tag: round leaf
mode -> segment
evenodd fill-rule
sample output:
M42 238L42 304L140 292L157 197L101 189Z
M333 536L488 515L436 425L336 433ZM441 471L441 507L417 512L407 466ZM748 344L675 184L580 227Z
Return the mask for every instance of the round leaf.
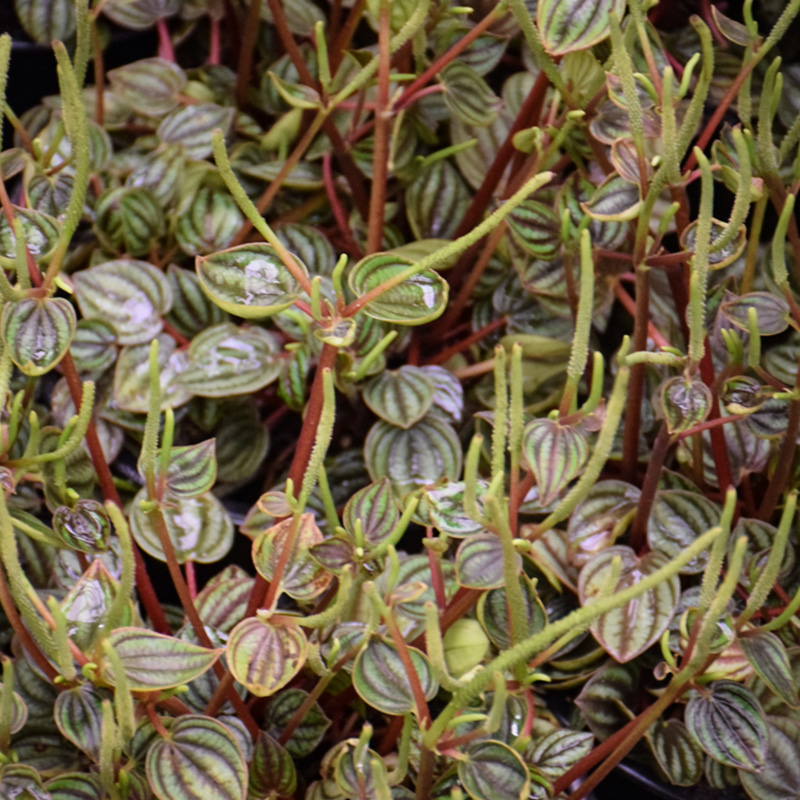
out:
M405 365L394 371L385 371L371 380L365 387L363 396L366 404L376 415L387 422L405 429L409 428L423 418L433 403L434 391L434 383L420 367Z
M586 49L606 38L609 34L609 18L612 13L621 18L625 9L625 0L540 0L537 9L537 24L545 47L551 55L560 55Z
M406 211L411 228L416 239L446 238L454 235L470 201L469 192L457 169L444 159L435 162L423 171L409 185L405 197ZM404 253L408 258L412 258L412 253Z
M478 741L467 749L467 759L458 762L458 773L459 779L465 790L473 800L527 800L530 789L530 779L527 767L518 754L506 744L492 740Z
M523 452L535 477L539 492L539 500L542 505L546 506L553 502L572 480L579 476L589 456L589 444L586 434L580 427L563 425L553 419L536 419L524 426Z
M476 589L488 589L502 586L505 580L503 552L500 538L492 533L478 533L467 538L462 541L456 553L456 570L459 583L462 587ZM521 560L518 554L514 554L517 570L521 569Z

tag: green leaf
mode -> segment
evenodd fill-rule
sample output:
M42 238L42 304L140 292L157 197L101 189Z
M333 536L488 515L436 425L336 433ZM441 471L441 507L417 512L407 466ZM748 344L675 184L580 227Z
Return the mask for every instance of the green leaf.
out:
M476 126L486 126L491 124L497 116L501 102L480 75L471 67L462 61L452 61L439 74L439 78L444 87L444 101L454 116L466 124Z
M775 633L755 631L752 635L739 636L738 641L743 653L758 675L767 686L790 707L797 708L800 703L788 654L785 646Z
M107 549L109 543L110 523L107 513L103 505L93 499L80 499L75 503L74 507L62 506L56 509L53 515L52 527L55 532L65 545L76 551L93 554Z
M719 762L749 772L760 772L767 763L768 743L768 729L763 710L751 691L735 682L723 680L714 682L689 700L685 712L685 721L689 730L706 753Z
M150 344L128 345L122 348L116 362L113 387L115 408L125 411L142 414L149 410L150 386L149 361ZM180 384L179 377L187 368L188 360L186 352L178 347L174 338L164 333L159 333L156 338L159 344L158 357L161 403L161 409L176 408L190 400L192 393Z
M357 657L353 669L353 686L361 698L370 706L384 713L394 715L402 715L416 710L411 684L396 647L391 642L374 635ZM437 693L438 687L426 656L416 648L408 647L409 655L426 700L431 700Z
M193 497L170 496L168 501L162 504L161 512L178 561L182 564L191 561L202 563L214 563L227 555L233 543L234 531L230 517L218 499L210 492ZM139 547L156 559L166 561L153 514L149 514L142 510L140 502L147 499L147 491L144 487L134 498L131 516L131 531Z
M74 34L76 25L74 0L14 0L14 9L21 25L27 34L39 44L49 46L55 40L65 40Z
M537 25L545 47L551 55L555 56L586 49L607 38L610 34L609 19L612 13L621 19L625 9L625 0L540 0L537 7Z
M598 481L576 507L568 523L567 534L573 555L580 554L580 564L595 553L614 543L632 520L641 497L640 489L630 484L616 480Z
M403 497L415 490L443 479L456 480L461 472L463 451L456 432L446 423L428 417L406 430L382 421L377 423L370 429L364 447L367 470L374 481L386 477L390 480L397 495Z
M422 368L409 365L405 365L396 370L383 372L371 380L364 388L363 398L368 407L378 416L387 422L405 429L409 428L423 418L433 404L434 384Z
M426 269L416 274L399 285L385 292L364 307L364 313L376 319L400 325L420 325L438 318L446 307L449 290L448 284L434 270ZM362 259L351 269L348 280L350 287L359 298L374 290L411 266L412 261L390 253L378 253Z
M635 716L630 709L636 706L640 684L640 671L636 662L624 665L612 661L599 669L583 687L574 704L579 708L588 726L598 739L602 741L608 738Z
M60 233L61 227L57 219L41 211L13 206L14 215L21 223L27 249L37 263L53 249ZM3 214L0 218L0 256L10 259L16 259L16 237L13 229Z
M699 536L718 524L720 517L719 508L704 496L696 493L680 490L665 490L657 493L648 522L647 538L649 546L655 551L660 551L672 559L677 555ZM696 574L702 572L708 562L708 551L699 555L681 570L682 574Z
M305 662L308 646L306 638L300 628L289 625L275 625L261 619L251 617L238 623L229 636L226 655L230 669L235 678L257 697L264 697L273 694L287 684L299 671Z
M17 692L13 690L12 694L10 724L9 727L9 733L13 735L21 730L26 724L28 717L28 709L25 702ZM6 691L1 682L0 684L0 698L2 698L4 692Z
M454 621L443 636L443 646L445 661L449 674L456 678L463 676L481 663L489 651L490 640L477 620L469 618L462 618Z
M710 412L713 400L712 392L701 379L691 379L681 376L675 376L664 383L661 388L661 400L665 419L669 433L673 434L685 431L704 421Z
M102 320L112 325L116 332L118 343L122 345L148 343L162 328L161 315L169 311L172 304L172 295L168 282L161 271L146 262L133 260L119 260L104 263L76 273L73 278L78 304L84 318Z
M753 772L740 769L738 774L743 787L752 800L797 800L800 783L800 760L797 755L800 750L800 731L796 721L780 717L773 717L767 723L767 734L766 755L763 769Z
M21 300L6 303L0 321L2 340L13 362L24 374L35 377L45 374L55 367L66 354L76 327L77 320L73 306L68 300L60 298L48 298L42 299L26 298Z
M110 189L97 200L94 229L100 242L106 250L119 253L126 253L138 257L145 256L152 251L156 243L164 235L164 212L155 195L147 188L122 186Z
M482 594L478 602L477 611L478 619L494 645L501 650L505 650L513 644L509 630L510 611L505 587L498 587ZM521 587L524 606L524 616L528 626L520 635L525 638L543 629L547 623L547 616L544 606L538 596L530 579L524 574L518 577Z
M708 265L711 270L718 270L730 265L743 253L746 244L745 227L744 224L731 243L725 247L718 250L712 250L709 254ZM680 240L681 245L684 249L693 253L696 247L698 221L693 221L685 228ZM713 242L721 236L728 223L714 219L712 219L711 232L711 242L713 247Z
M260 466L268 452L270 442L268 428L259 418L257 408L250 402L234 402L223 405L226 413L215 431L216 441L217 476L220 481L232 482L244 480L251 477Z
M97 688L88 683L61 692L58 696L54 708L54 716L56 725L63 736L84 752L95 762L99 761L102 744L102 705L104 699L111 699L111 694L106 690Z
M179 95L183 90L187 81L186 72L173 62L162 58L145 58L109 71L107 77L116 96L138 113L148 116L160 116L169 112L179 104Z
M64 773L48 781L45 785L46 790L50 793L51 800L103 800L105 793L97 775L74 772L75 773Z
M659 766L672 784L682 786L691 786L698 782L703 775L704 767L704 756L703 752L682 721L676 719L658 720L647 734L647 740Z
M587 435L581 427L563 425L554 420L542 418L531 421L524 428L523 453L536 479L536 483L539 489L539 500L542 505L546 506L553 502L572 480L580 475L589 455L589 444Z
M118 628L110 634L109 640L119 658L129 686L133 691L152 691L168 689L190 682L210 669L224 651L220 649L211 650L174 637L156 633L147 629L132 627ZM105 664L104 675L108 682L115 686L114 669L110 663Z
M533 200L526 200L509 214L507 220L510 231L515 242L526 251L537 258L544 260L552 260L558 257L561 247L561 223L558 217L551 207L539 201Z
M625 222L635 219L640 214L641 205L638 187L630 183L617 175L612 175L599 186L588 202L580 204L581 209L594 220L607 223L614 222Z
M753 292L737 297L728 294L719 307L719 313L739 329L749 331L748 316L750 308L755 309L757 318L759 334L763 336L772 336L783 332L788 327L790 316L789 304L782 298L769 292Z
M166 206L172 201L178 189L186 167L186 160L181 147L177 144L160 146L137 162L127 177L125 185L131 187L144 188L149 190L159 203Z
M160 140L168 144L176 143L182 147L186 157L195 160L206 159L212 152L211 136L214 130L218 128L227 131L233 119L234 109L208 103L206 104L182 106L171 112L160 124L156 133Z
M624 605L601 616L590 626L593 636L618 663L624 663L636 657L658 640L672 618L680 596L680 581L676 574L655 588ZM670 560L662 553L652 551L639 559L631 548L624 546L613 546L603 550L591 559L580 572L578 584L579 597L582 605L589 605L594 597L605 588L612 571L612 563L616 557L621 560L621 570L619 579L612 591L618 592L635 584L664 566Z
M209 491L213 488L216 478L215 439L211 439L193 445L171 448L166 473L166 488L171 494L187 497L193 497Z
M315 700L305 713L301 721L285 744L286 751L296 759L304 758L314 751L322 740L331 723ZM273 698L265 714L265 722L269 733L276 739L280 738L284 730L299 708L307 702L309 694L301 689L287 689L282 691Z
M321 100L318 92L312 88L299 83L291 83L270 70L268 74L273 85L280 96L290 107L306 110L317 110L321 108Z
M51 800L49 793L45 790L40 776L34 766L22 763L6 763L0 769L0 797L7 798L11 800ZM15 754L18 754L15 747Z
M199 256L196 260L196 270L202 286L212 300L224 310L243 318L261 318L273 315L289 307L302 293L299 285L283 264L274 248L267 244L251 244L232 248L209 256ZM307 275L306 267L298 261L299 268Z
M470 518L464 509L465 482L452 481L426 490L421 495L416 515L423 524L429 524L441 532L455 538L463 538L485 530L483 524ZM488 485L488 481L477 479L477 502L480 513L483 508L483 502Z
M392 533L399 519L399 513L394 503L390 481L386 478L362 488L352 496L345 507L343 517L343 524L350 535L354 536L359 521L365 540L372 546L378 545Z
M77 369L81 372L94 376L98 376L115 363L117 357L116 340L116 333L111 325L101 319L83 320L78 321L69 348Z
M456 570L459 584L463 587L475 589L486 589L495 588L503 585L505 578L502 545L499 537L492 533L477 533L463 540L459 546L456 555ZM515 559L517 571L521 568L521 558L515 553Z
M553 731L537 742L530 756L530 763L545 777L553 782L591 752L594 739L593 733L563 729Z
M203 186L195 197L187 211L179 217L175 232L176 238L182 250L189 256L213 253L227 247L234 239L245 218L230 195Z
M243 618L255 580L239 568L231 565L206 584L195 599L195 606L200 617L206 625L225 635Z
M260 731L256 740L252 757L250 761L248 791L248 800L259 800L272 794L280 796L290 796L294 794L297 783L297 775L294 763L290 754L274 739L263 731Z
M107 0L103 6L103 13L117 24L135 30L145 30L155 25L158 19L165 18L177 13L180 7L180 0Z
M458 777L465 790L473 800L527 800L530 789L530 779L527 767L515 750L502 742L491 740L485 740L474 743L467 748L466 759L458 762Z
M252 550L253 563L259 573L268 581L273 581L275 567L283 558L284 549L291 543L291 549L281 579L280 588L296 600L303 601L311 600L324 592L330 583L332 576L310 557L309 548L322 542L324 538L316 524L312 513L303 513L297 522L291 517L280 522L263 532L254 540Z
M183 335L190 339L205 329L225 321L227 317L224 311L211 300L203 289L200 281L195 272L181 268L171 264L167 270L167 277L173 296L173 306L167 317L170 324Z
M201 397L222 398L236 395L253 393L276 380L280 372L279 345L275 335L259 327L239 328L231 323L223 323L207 329L193 339L188 351L189 365L178 375L178 383L188 391Z
M149 783L158 800L196 800L200 797L213 797L217 800L245 800L247 788L247 765L234 737L223 724L212 718L199 715L184 715L174 720L169 733L169 738L156 741L148 750L146 762L146 772Z

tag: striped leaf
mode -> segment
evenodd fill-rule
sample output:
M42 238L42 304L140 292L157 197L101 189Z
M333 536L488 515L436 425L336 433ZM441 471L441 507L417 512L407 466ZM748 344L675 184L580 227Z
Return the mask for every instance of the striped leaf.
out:
M145 30L155 25L158 19L169 17L176 13L180 7L180 0L107 0L103 6L103 13L118 25L134 30Z
M449 290L448 284L433 270L428 269L416 274L399 285L387 290L364 307L364 313L376 319L400 325L420 325L438 318L446 307ZM412 261L390 253L379 253L364 258L355 265L349 275L349 285L357 297L362 297L410 267Z
M195 600L195 605L199 615L205 624L221 633L226 634L243 618L254 582L252 578L239 568L232 566L226 568L199 592Z
M657 493L648 522L647 538L650 548L665 554L670 558L674 558L698 537L719 523L720 509L713 503L698 493L679 490L666 490ZM681 570L682 574L696 574L702 572L708 562L708 552L703 552L696 557L685 567Z
M380 421L371 428L364 446L367 470L374 481L386 476L392 483L395 493L401 498L413 491L443 479L456 480L460 474L463 456L463 452L460 441L454 429L446 423L430 418L425 418L407 430Z
M601 667L585 684L575 701L589 728L599 740L603 741L613 734L635 715L630 709L635 708L638 701L640 682L640 670L636 663L624 665L612 661Z
M331 577L309 554L309 548L322 542L323 536L316 524L312 513L303 513L297 523L291 518L282 521L263 532L254 540L252 548L253 563L257 571L268 581L273 581L276 565L283 560L285 547L291 547L281 580L281 589L294 599L300 601L307 601L319 596L326 590L331 581Z
M148 412L150 393L149 355L150 343L125 346L120 350L115 367L113 389L115 407L123 411L143 414ZM176 408L187 402L193 394L178 382L178 376L187 369L188 361L186 352L178 348L175 339L162 332L156 337L159 344L158 357L161 403L161 409Z
M396 370L383 372L371 380L364 388L363 397L366 404L380 418L393 425L408 429L425 416L433 402L434 384L422 368L405 365Z
M697 783L704 774L704 756L703 752L682 721L675 719L657 721L646 735L647 741L658 764L672 785L691 786Z
M731 243L725 247L718 250L713 249L713 242L720 237L728 223L712 219L711 232L712 249L709 255L708 267L713 270L722 269L732 264L743 252L747 242L746 237L746 229L744 224ZM698 223L694 220L683 232L680 242L684 249L693 253L696 245Z
M484 526L468 516L464 508L465 482L452 481L426 490L421 495L416 515L425 525L429 524L441 532L455 538L464 538L484 530ZM488 485L488 481L477 479L477 500L479 510L483 509L483 501Z
M530 792L530 778L528 769L518 753L509 746L501 742L489 739L471 744L466 751L466 759L458 761L458 772L459 780L472 800L526 800Z
M301 262L307 265L313 275L329 275L336 263L336 254L330 242L321 231L310 225L298 223L288 223L276 227L275 233L288 250L300 258Z
M469 192L457 170L449 161L439 160L430 165L425 171L409 184L406 194L406 212L411 229L418 239L448 238L453 236L469 204Z
M581 208L594 220L601 222L626 222L638 217L642 204L640 200L638 187L625 180L617 175L611 175L598 187L589 201L581 204Z
M100 242L106 250L136 256L146 256L164 233L164 215L163 210L154 194L145 188L117 187L105 192L97 201L94 229Z
M277 379L280 371L279 347L276 336L260 327L239 328L231 323L223 323L204 330L193 339L188 351L189 364L178 376L179 386L200 397L220 398L255 392Z
M161 510L178 562L182 564L191 561L202 563L213 563L226 556L233 544L234 530L230 517L218 499L211 492L192 497L171 496L162 506ZM131 531L138 545L151 556L161 561L166 561L153 514L146 514L139 504L148 497L144 487L134 498L131 516Z
M575 509L568 523L567 534L573 559L582 564L593 554L614 543L631 522L639 502L641 491L636 487L623 481L607 480L597 482Z
M14 0L14 9L21 25L27 34L39 44L49 46L55 40L65 40L74 34L76 26L75 7L73 0Z
M753 635L740 636L738 640L743 653L763 682L790 707L797 708L800 702L788 654L785 646L775 633L769 632L754 632Z
M449 63L439 74L439 78L444 87L444 101L454 116L466 124L476 126L486 126L491 124L497 115L501 102L480 75L471 67L462 61L455 61Z
M234 114L233 109L209 103L205 104L183 106L174 110L162 121L157 130L157 135L160 141L169 144L175 143L181 146L186 157L195 160L206 159L212 152L211 136L213 131L218 128L225 132L230 127Z
M211 300L203 290L201 283L195 272L181 268L171 264L167 270L167 278L173 295L173 304L166 320L184 336L190 339L205 329L223 322L227 319L225 312Z
M202 286L212 300L224 310L243 318L261 318L273 315L289 307L301 294L300 286L285 267L274 248L266 244L252 244L233 248L207 256L198 256L196 260L196 270ZM298 262L302 272L307 273L305 266Z
M383 760L378 753L371 749L358 748L358 739L347 739L341 746L333 768L333 777L337 788L347 797L378 798L377 784L379 780L383 785L387 785L386 767ZM376 773L380 774L380 778L376 778Z
M536 483L539 488L539 501L545 506L554 501L570 482L580 475L589 455L589 445L587 436L583 429L576 426L565 426L554 420L542 418L534 420L525 426L523 445L523 453L536 479Z
M660 638L673 616L680 596L680 581L676 574L655 588L628 603L601 616L590 626L593 636L619 664L632 660ZM632 549L626 546L613 546L601 551L584 566L579 575L578 588L581 605L589 605L593 598L603 590L611 574L613 561L617 556L621 561L621 573L614 591L620 591L634 585L666 564L669 558L658 552L650 552L640 559Z
M482 594L478 602L477 611L478 620L495 646L502 651L513 645L509 629L510 611L506 587L498 587ZM521 587L524 606L524 615L526 622L526 628L521 635L526 638L543 629L547 623L547 613L530 580L526 575L520 575L518 579Z
M117 357L116 340L116 333L111 325L101 319L85 320L78 320L70 345L70 352L77 368L80 372L93 376L98 376L115 363Z
M127 627L117 629L110 634L109 640L119 658L129 687L136 691L159 691L188 683L210 669L224 651L220 649L208 649L174 637L156 633L145 628ZM104 678L115 686L114 667L107 661L103 672Z
M359 524L365 540L372 546L378 545L392 533L400 516L393 499L390 481L385 478L357 491L348 501L343 513L343 526L353 538Z
M301 721L285 744L286 751L296 759L303 758L311 753L320 743L331 723L315 700L306 712ZM287 689L274 696L265 714L265 721L268 733L276 739L280 738L283 732L298 710L308 700L308 693L299 689Z
M159 800L195 800L199 797L213 797L217 800L245 800L247 789L247 765L234 736L223 724L212 718L199 715L184 715L174 720L169 732L169 738L156 741L148 750L146 762L146 773L151 788Z
M12 799L29 800L50 800L49 796L43 786L41 777L35 766L27 763L15 763L9 762L0 766L0 797ZM19 749L15 746L15 756L20 757Z
M785 717L776 716L767 721L767 741L765 763L763 769L756 771L747 771L741 768L738 774L744 788L751 800L796 800L800 794L800 760L797 755L800 750L800 729L796 721Z
M225 414L215 431L216 443L217 476L220 481L231 482L244 480L251 477L261 465L268 452L270 442L268 428L259 418L257 408L250 402L238 403L234 402L224 404Z
M720 306L719 313L738 328L745 331L749 330L748 321L749 309L753 308L756 312L758 332L762 336L772 336L783 332L788 327L790 315L788 303L782 298L777 295L767 292L753 292L738 297L728 294Z
M60 224L56 218L40 211L13 206L14 215L21 223L27 249L37 263L52 250L58 238L60 231ZM6 218L4 214L0 218L0 256L10 259L16 259L16 237L13 229L9 224Z
M621 18L625 10L625 0L540 0L537 9L537 24L545 47L551 55L555 56L586 49L608 37L610 33L609 18L613 14Z
M553 260L559 256L561 244L561 222L552 208L539 201L533 200L526 200L510 213L507 219L508 225L515 242L529 253L542 260Z
M167 206L172 200L176 193L185 168L185 157L179 144L173 144L166 146L161 146L138 161L126 179L125 186L148 189L162 206Z
M99 761L102 744L102 708L103 700L111 699L111 694L107 690L97 688L89 684L83 684L62 692L58 695L54 708L55 723L62 735L90 757L95 762Z
M2 340L14 364L26 375L37 376L47 373L66 355L76 328L77 321L73 306L68 300L61 298L25 298L21 300L6 303L0 321Z
M176 240L185 254L192 256L213 253L229 246L241 226L244 218L235 201L230 195L215 191L207 187L202 187L185 213L180 215L175 230Z
M353 685L357 693L369 706L387 714L402 715L416 710L416 706L410 680L396 647L389 641L374 635L357 657L353 669ZM438 686L427 658L423 653L415 648L408 647L409 655L425 698L430 701L437 693Z
M193 445L171 448L165 477L167 490L172 494L187 497L193 497L211 490L216 479L215 438Z
M107 77L116 96L128 106L138 113L148 116L161 116L169 112L179 104L179 95L187 83L186 73L176 64L166 59L153 57L139 60L109 71Z
M551 732L535 743L529 762L545 777L549 780L554 781L567 771L585 756L591 752L594 739L593 734L587 732L564 729L560 729Z
M416 622L422 622L425 618L425 602L436 602L430 563L427 554L419 554L404 558L401 562L396 586L415 584L427 587L424 592L417 597L412 599L406 598L402 604L397 607L397 613ZM452 561L442 559L441 564L445 598L449 601L458 589L458 584L455 579L455 569ZM386 588L380 581L379 586ZM381 577L387 576L385 571Z
M50 800L101 800L105 794L98 775L74 772L72 773L64 773L48 781L45 786L50 796Z
M668 431L672 434L683 432L704 421L710 412L713 400L711 391L701 379L689 379L683 376L675 376L661 385L661 400L664 417L667 425Z
M257 697L265 697L275 693L289 682L299 671L305 662L308 646L306 638L300 628L289 625L274 625L255 616L242 621L235 626L228 639L226 657L231 671L235 678Z
M264 731L260 731L254 745L253 753L249 765L248 800L262 800L262 798L276 795L286 797L293 795L297 784L297 775L295 766L291 756L284 747Z
M766 719L760 704L750 690L735 682L723 680L713 682L702 694L698 693L691 697L685 709L685 719L688 729L706 753L723 764L735 767L745 772L760 772L767 762L768 744L768 731Z
M169 311L172 304L172 295L169 284L161 271L146 262L133 260L119 260L104 263L76 273L73 278L78 305L85 319L100 319L112 325L117 334L117 342L124 345L149 342L162 328L161 315Z
M500 538L492 533L477 533L463 540L457 549L455 564L459 584L463 587L474 589L490 589L503 586L505 579L503 553ZM521 569L521 558L515 552L515 561L516 573Z
M730 539L728 548L729 556L733 552L735 541L741 536L747 536L747 545L744 558L744 566L740 580L742 587L749 590L757 579L763 569L765 560L769 554L776 536L777 530L774 526L760 520L745 518L740 518ZM792 573L796 564L797 555L794 547L786 547L777 576L777 581L785 581Z
M434 388L433 403L428 413L446 422L457 423L461 421L464 403L464 393L459 379L450 371L443 367L432 365L427 365L421 368L425 374L433 381Z
M8 733L14 734L20 731L26 724L28 717L28 709L26 703L16 691L12 691L10 721ZM0 699L3 695L6 690L2 683L0 683Z

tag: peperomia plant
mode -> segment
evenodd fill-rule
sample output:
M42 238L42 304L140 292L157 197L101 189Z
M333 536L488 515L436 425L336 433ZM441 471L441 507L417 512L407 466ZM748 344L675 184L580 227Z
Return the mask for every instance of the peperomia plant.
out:
M514 800L585 797L625 758L646 762L665 784L701 786L756 800L796 799L800 778L800 564L796 558L797 444L800 433L800 236L793 204L800 185L800 73L786 42L800 3L746 0L738 11L704 1L682 19L652 0L511 0L469 8L446 3L170 0L14 0L22 28L37 41L54 39L61 93L20 114L2 103L15 143L0 154L0 484L0 798L95 799ZM158 34L159 54L106 72L103 61L110 23ZM0 98L4 97L12 40L0 36Z

